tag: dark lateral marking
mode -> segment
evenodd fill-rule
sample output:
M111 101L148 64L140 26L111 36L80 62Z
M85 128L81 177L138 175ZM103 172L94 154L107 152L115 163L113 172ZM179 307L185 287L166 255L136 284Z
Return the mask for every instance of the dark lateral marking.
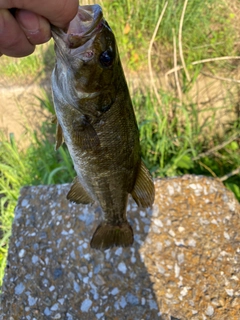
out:
M104 113L108 111L111 107L112 104L108 105L107 105L103 107L102 107L101 111Z
M93 150L100 145L100 141L95 130L90 122L90 118L86 115L82 115L80 118L73 120L73 138L79 147L83 149L84 150Z

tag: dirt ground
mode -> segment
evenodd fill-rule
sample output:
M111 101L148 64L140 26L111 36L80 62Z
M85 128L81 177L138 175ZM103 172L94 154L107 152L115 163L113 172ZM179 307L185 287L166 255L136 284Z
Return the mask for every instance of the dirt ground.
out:
M40 126L42 121L46 118L47 112L40 107L40 103L37 97L43 98L45 90L51 85L49 84L45 86L34 85L22 86L16 86L16 85L5 87L7 86L0 85L0 131L3 131L8 137L12 132L17 140L22 142L24 145L28 145L26 136L30 128L37 131Z

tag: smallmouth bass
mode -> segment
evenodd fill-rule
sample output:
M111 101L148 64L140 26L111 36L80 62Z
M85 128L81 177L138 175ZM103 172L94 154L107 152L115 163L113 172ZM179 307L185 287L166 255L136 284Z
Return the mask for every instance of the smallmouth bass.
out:
M129 193L138 205L144 207L152 206L154 199L154 185L150 174L141 159L140 153L139 134L130 96L123 71L114 34L103 16L100 5L91 5L87 6L79 6L78 14L71 22L67 30L62 30L52 25L52 34L55 42L56 64L52 76L52 90L57 122L56 149L65 141L74 164L77 175L67 196L70 201L84 204L97 202L101 207L104 218L94 233L90 243L92 248L105 249L115 246L127 247L133 243L133 230L127 220L126 211Z

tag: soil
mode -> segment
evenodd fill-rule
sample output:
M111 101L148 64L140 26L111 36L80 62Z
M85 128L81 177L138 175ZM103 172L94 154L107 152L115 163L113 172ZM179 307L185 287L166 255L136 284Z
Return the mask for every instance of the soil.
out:
M46 89L50 88L50 83L45 85L38 85L16 86L16 85L8 87L2 86L0 84L0 94L1 98L0 105L0 131L3 131L6 136L13 134L18 142L24 146L28 145L28 141L27 134L31 131L38 130L43 120L46 119L47 113L42 107L41 109L41 104L38 98L44 97L44 93Z

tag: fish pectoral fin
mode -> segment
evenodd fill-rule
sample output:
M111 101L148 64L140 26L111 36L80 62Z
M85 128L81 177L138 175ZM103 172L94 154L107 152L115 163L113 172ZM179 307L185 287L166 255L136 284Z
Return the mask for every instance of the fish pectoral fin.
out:
M81 149L86 150L93 150L100 145L100 141L98 136L92 124L89 122L88 117L83 115L81 118L77 120L75 119L73 123L73 138L75 142Z
M59 123L57 121L56 137L56 139L55 150L59 150L57 149L62 145L64 141L63 132L61 127Z
M55 114L51 116L51 122L52 124L56 124L57 122L57 116Z
M54 124L56 124L56 137L55 150L59 150L58 149L62 144L64 141L62 129L59 123L56 115L53 115L51 119L51 123Z
M78 204L87 204L95 202L92 199L85 190L79 181L78 177L75 177L73 181L73 184L70 190L67 195L67 199Z
M129 246L133 244L133 232L132 228L129 223L126 221L121 224L117 225L113 225L108 223L103 223L98 226L94 233L90 243L90 246L95 249L104 250L116 246L125 247Z
M151 207L154 201L155 195L155 190L153 180L148 170L144 164L142 160L140 165L134 187L131 193L131 194L137 205L143 207L143 208L150 207Z

